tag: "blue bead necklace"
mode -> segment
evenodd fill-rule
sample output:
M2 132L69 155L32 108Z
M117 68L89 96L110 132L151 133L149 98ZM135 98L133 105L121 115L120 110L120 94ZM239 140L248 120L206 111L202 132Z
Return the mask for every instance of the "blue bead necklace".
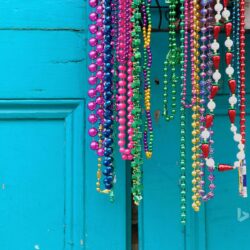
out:
M104 18L103 22L104 26L104 96L104 125L103 123L104 128L103 132L104 144L104 154L103 165L105 166L105 170L102 172L105 176L104 180L103 178L104 185L107 190L111 190L113 186L113 156L112 158L113 150L113 138L112 140L113 132L113 95L112 88L113 90L112 71L113 66L112 61L113 57L112 52L112 46L111 44L112 38L111 34L112 30L112 15L111 0L104 0L103 9L104 7Z

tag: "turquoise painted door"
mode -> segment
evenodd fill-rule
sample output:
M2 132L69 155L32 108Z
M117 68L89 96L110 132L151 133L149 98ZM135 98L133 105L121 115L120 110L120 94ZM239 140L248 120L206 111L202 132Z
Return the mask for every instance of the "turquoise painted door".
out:
M96 162L93 153L88 150L88 142L86 138L86 113L87 65L86 50L87 40L86 36L87 18L86 2L81 0L28 1L12 0L0 1L0 139L0 250L30 250L34 249L49 250L73 250L84 249L121 250L129 249L127 210L125 177L126 167L118 161L117 179L120 181L116 188L116 203L112 204L106 198L95 192Z
M188 212L187 225L185 229L180 225L180 188L179 181L180 177L179 164L179 122L177 118L172 122L166 123L160 112L160 119L154 121L155 135L154 151L152 160L145 161L144 168L144 196L143 203L139 210L140 218L139 226L140 230L140 239L139 244L141 250L150 250L154 249L161 250L239 250L237 249L248 250L250 247L249 235L250 221L249 215L250 211L250 198L243 199L238 196L238 177L236 172L216 173L216 183L215 198L203 206L200 213L194 213L191 208L191 181L190 177L191 169L191 152L187 152L188 162L187 166L188 182ZM215 158L217 162L230 163L234 162L236 151L235 144L232 137L230 129L230 125L227 114L228 94L228 89L227 84L224 84L217 99L218 104L216 114L215 125L214 142ZM167 33L154 33L152 38L153 50L153 56L152 79L153 85L155 79L159 79L160 84L155 84L152 91L153 95L158 97L152 99L153 112L162 111L162 63L164 60L167 43ZM247 52L246 56L247 60L246 65L250 66L250 35L247 33ZM250 88L250 73L247 69L247 101L249 106ZM250 128L250 110L247 110L247 128ZM249 166L250 156L249 158L250 146L248 142L247 147L247 161ZM190 137L191 129L187 127L187 131ZM250 141L250 135L248 130L247 140ZM192 123L188 119L187 124ZM188 142L192 141L189 137Z

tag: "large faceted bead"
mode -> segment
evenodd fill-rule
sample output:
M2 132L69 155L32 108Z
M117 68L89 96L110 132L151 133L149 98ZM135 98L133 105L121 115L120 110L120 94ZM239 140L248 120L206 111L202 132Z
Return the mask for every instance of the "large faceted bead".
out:
M228 81L228 83L230 90L232 94L235 94L236 88L236 80L234 79L232 79Z
M231 123L234 123L235 122L236 114L236 110L234 109L229 109L228 112L229 118Z
M232 170L234 169L234 167L230 165L224 164L219 164L218 169L218 171L222 172Z

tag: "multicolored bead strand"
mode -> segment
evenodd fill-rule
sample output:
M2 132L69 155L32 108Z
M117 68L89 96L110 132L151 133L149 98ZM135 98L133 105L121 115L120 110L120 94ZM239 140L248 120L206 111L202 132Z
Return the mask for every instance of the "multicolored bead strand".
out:
M96 49L90 51L89 56L92 61L89 67L89 71L92 72L92 76L90 76L88 81L91 86L95 86L95 88L91 88L88 92L88 96L95 100L88 102L88 108L92 113L89 115L88 120L92 125L97 124L98 119L100 121L98 127L98 128L91 127L88 132L91 137L99 136L97 141L93 140L90 145L90 148L97 151L98 159L97 181L96 186L97 191L101 193L110 193L110 190L106 189L102 190L100 181L102 176L102 158L104 154L103 141L103 134L104 113L103 106L104 102L103 95L104 90L103 83L102 79L104 66L103 61L104 58L102 42L103 42L103 14L102 1L98 5L98 1L89 1L90 7L95 8L95 11L91 12L89 16L90 20L94 23L89 26L90 33L96 35L88 40L91 47L96 47ZM96 115L92 112L96 109Z
M150 100L151 98L151 81L150 77L152 62L151 43L151 36L152 24L150 8L151 0L143 0L142 8L143 24L143 32L144 44L143 55L144 62L143 66L144 86L144 95L145 111L146 117L145 121L143 138L144 144L144 149L146 157L146 158L150 159L152 157L153 149L153 129L152 125L151 106Z
M232 52L233 42L231 38L232 28L233 30L232 23L229 19L229 18L231 14L229 10L227 8L227 4L228 4L227 0L224 0L224 9L222 13L222 17L223 16L225 20L225 25L224 23L226 35L225 48L226 46L227 50L225 57L226 65L227 65L226 70L226 75L227 73L229 79L228 82L229 88L231 93L231 97L229 99L230 109L229 107L228 113L231 124L231 130L234 136L234 140L238 143L238 147L239 151L237 154L237 159L239 160L235 162L234 165L235 168L240 168L241 165L245 158L244 146L242 142L242 138L241 134L237 133L237 128L235 125L236 111L235 106L237 102L236 93L237 86L237 82L234 78L234 69L232 65L233 54Z

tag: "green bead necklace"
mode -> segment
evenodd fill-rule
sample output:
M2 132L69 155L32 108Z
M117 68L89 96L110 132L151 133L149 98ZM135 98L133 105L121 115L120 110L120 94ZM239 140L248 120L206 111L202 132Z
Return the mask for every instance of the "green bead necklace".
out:
M178 3L178 1L176 0L165 1L169 4L169 51L167 55L166 54L166 59L164 63L164 89L163 93L164 97L163 101L164 105L163 112L164 116L167 121L173 120L175 116L176 112L176 105L177 107L176 101L177 87L178 77L176 73L176 70L179 63L179 51L177 47L176 30L176 24L175 26L176 18L176 10L175 10ZM168 81L169 77L171 81L171 111L168 107Z
M138 206L142 198L142 173L141 168L143 163L142 158L142 145L141 147L142 135L141 129L142 123L141 114L142 112L140 100L141 99L140 88L141 83L140 78L141 70L140 61L141 57L140 48L141 41L140 37L141 29L140 25L141 15L139 8L141 4L141 0L133 0L132 5L133 12L131 20L133 24L133 29L131 35L132 35L133 43L132 42L133 56L132 60L133 62L133 81L132 86L133 92L133 96L132 100L134 104L134 107L132 111L132 115L134 116L134 120L132 124L132 128L134 129L134 133L133 138L134 147L131 152L134 158L131 163L132 171L132 192L134 203Z
M180 186L181 192L181 223L184 224L186 223L186 128L185 130L186 124L186 113L184 105L182 105L182 101L181 99L180 108L180 135L181 139L180 148L180 159L181 181ZM180 17L180 50L181 81L181 93L183 93L184 83L184 46L185 48L184 39L184 31L185 33L184 27L185 23L184 22L184 0L180 0L181 7L180 8L181 12Z

